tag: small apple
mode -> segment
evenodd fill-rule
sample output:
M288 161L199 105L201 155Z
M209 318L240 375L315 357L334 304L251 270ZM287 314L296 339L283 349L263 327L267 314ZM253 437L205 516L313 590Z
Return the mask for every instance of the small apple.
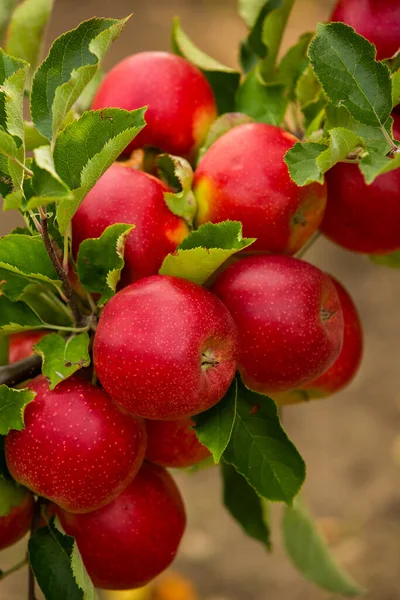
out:
M295 254L319 227L326 206L326 186L315 183L300 188L291 180L284 158L285 153L298 141L293 135L275 126L259 123L251 123L235 127L219 138L206 152L195 172L194 191L198 207L196 221L199 226L207 221L218 222L230 219L242 222L245 236L258 239L251 247L249 252L268 252L282 254Z
M82 241L88 238L98 238L108 226L118 223L134 224L135 228L129 235L125 249L125 268L123 272L123 283L130 283L137 279L157 273L166 255L174 251L188 233L188 228L184 220L172 213L166 205L163 194L168 188L159 180L152 176L134 169L121 163L114 163L103 175L88 194L78 209L72 221L73 249L75 257Z
M334 277L330 276L338 294L343 312L344 330L344 336L342 349L338 357L331 367L316 379L304 385L300 388L289 391L280 395L273 396L279 405L288 404L326 397L336 393L346 387L352 380L358 372L362 357L363 351L363 329L358 311L350 295L344 287Z
M331 21L341 21L353 27L358 33L366 38L377 47L377 60L389 58L399 50L400 46L400 2L397 0L339 0L336 5L331 16Z
M71 512L88 512L99 508L114 499L132 480L141 466L146 448L146 434L143 422L138 418L123 411L108 397L104 391L93 386L84 379L74 376L60 383L54 390L50 390L47 381L42 375L29 382L29 389L36 393L34 400L26 406L24 415L25 429L21 431L12 430L5 438L5 448L7 465L13 478L36 494L47 498Z
M72 514L62 510L57 511L64 530L76 539L82 558L90 577L96 587L108 589L128 589L142 587L166 569L174 559L186 526L185 508L179 491L173 479L165 469L149 463L144 463L138 474L129 486L112 502L99 510L86 514Z
M108 73L100 86L92 105L93 110L108 107L114 107L130 110L148 106L145 116L146 126L126 149L125 153L130 154L134 149L146 146L155 147L162 151L190 159L205 139L210 126L217 116L216 104L212 90L207 80L198 68L183 58L166 52L142 52L128 57L119 63Z
M41 340L43 336L49 333L48 331L32 330L34 331L26 331L9 335L9 363L11 364L17 362L34 354L33 346Z
M212 289L225 304L233 316L239 332L239 354L238 367L245 385L254 391L270 395L300 386L316 378L329 368L339 355L343 341L343 316L338 295L330 278L316 267L295 258L282 256L257 256L243 259L232 265L218 277Z
M33 515L34 503L32 494L26 489L16 485L13 481L2 480L0 488L2 494L7 493L7 498L13 500L13 505L8 515L0 516L0 551L14 544L24 537L30 529ZM6 491L3 487L6 486Z
M171 421L164 421L150 420L146 421L146 425L148 440L146 455L147 460L158 465L171 468L188 467L196 464L204 460L210 456L210 452L198 439L194 429L195 424L193 420L188 417L187 418Z
M101 384L114 400L130 411L146 419L165 420L175 420L200 413L215 405L225 394L235 374L237 357L237 331L231 315L219 299L201 286L180 278L156 275L138 281L119 292L108 302L100 318L94 340L94 365Z

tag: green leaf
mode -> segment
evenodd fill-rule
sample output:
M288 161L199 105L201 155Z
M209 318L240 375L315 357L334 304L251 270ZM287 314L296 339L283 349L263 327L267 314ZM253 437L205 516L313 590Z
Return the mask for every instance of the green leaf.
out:
M28 201L26 203L26 210L31 210L38 207L58 203L62 198L66 202L73 202L73 196L67 185L61 179L55 170L53 158L50 146L41 146L34 149L34 161L32 165L33 177L31 181L31 193L25 195Z
M348 596L360 595L364 592L349 575L342 570L331 555L329 549L318 533L317 528L311 517L301 501L297 499L292 507L286 507L283 522L283 534L287 553L296 567L305 578L315 583L320 587L332 593Z
M6 333L15 333L21 331L41 328L43 327L43 323L36 313L23 302L13 302L4 295L0 295L0 330Z
M227 393L219 403L205 412L193 417L196 424L195 430L197 436L201 443L209 449L212 454L215 464L219 463L223 454L226 449L231 437L236 417L237 387L237 381L234 379Z
M0 155L0 194L3 199L12 192L13 188L13 184L12 179L9 172L8 163L8 159L4 155Z
M298 142L286 153L284 158L289 170L290 176L295 183L300 186L304 186L314 182L323 183L323 176L317 165L316 159L328 148L325 144L310 142L303 143Z
M323 174L331 168L338 162L345 159L349 155L353 153L364 146L364 140L362 139L351 131L344 128L334 128L329 131L330 139L329 147L325 150L317 157L316 162L317 166L322 174Z
M49 386L52 391L61 381L63 381L68 378L81 368L90 366L89 346L90 340L88 333L85 332L67 339L55 333L43 337L34 347L36 353L42 357L42 373L49 382Z
M182 217L191 227L197 211L197 204L192 190L193 178L193 171L189 162L183 158L167 154L161 154L156 159L158 174L161 179L174 191L170 192L164 192L164 198L167 205L171 212L178 216Z
M316 77L311 65L308 65L303 72L299 77L296 84L295 93L295 97L299 102L301 107L303 107L310 103L315 101L319 97L321 90L321 85Z
M2 292L14 299L15 297L8 283L8 273L17 275L21 277L25 280L26 285L33 282L43 282L57 289L61 288L62 283L58 278L54 268L46 251L42 240L40 236L31 236L15 234L10 234L0 238L0 280L5 280L6 282L2 287Z
M240 61L243 71L246 73L253 69L257 64L259 60L265 58L268 53L268 46L265 39L264 30L266 20L269 14L282 6L282 0L264 0L264 2L260 7L257 15L252 24L248 35L246 39L242 41L240 48Z
M145 126L144 115L145 109L130 111L114 108L101 109L103 110L85 112L80 118L64 128L57 137L54 152L54 162L57 173L73 193L73 199L60 199L57 208L57 219L61 234L64 235L80 203L101 176L111 165L124 149L141 130Z
M5 335L5 334L0 332L0 366L8 365L9 361L9 336Z
M245 113L257 121L278 126L282 123L287 107L288 101L285 97L285 86L279 83L265 83L260 75L259 68L255 67L247 76L237 91L236 100L236 110Z
M198 154L198 163L211 146L211 145L226 133L237 126L254 122L253 118L243 113L237 112L232 113L227 113L219 117L211 126L206 139Z
M66 115L74 103L97 72L99 64L110 45L120 34L127 20L94 18L80 24L77 28L62 35L54 42L47 57L37 70L33 79L31 99L31 111L32 119L36 128L42 135L51 140L55 138Z
M251 245L255 240L242 237L242 223L231 221L226 221L218 224L208 223L201 226L181 242L176 251L165 258L159 272L162 275L178 276L203 285L213 273L229 258L236 253Z
M89 293L101 294L98 304L103 305L115 294L117 286L120 280L122 270L124 266L124 253L126 242L130 233L134 229L134 225L122 224L117 224L107 227L100 238L84 240L80 245L77 260L77 270L80 282Z
M263 502L254 489L241 474L238 473L235 468L226 463L221 462L221 471L223 482L223 499L225 507L242 528L247 535L263 544L267 550L271 550L270 529L267 520L266 510L264 510Z
M28 305L36 314L42 322L52 324L53 326L70 327L74 324L71 312L65 303L61 299L42 284L30 284L26 287L24 287L22 292L18 299Z
M392 75L392 103L393 107L394 107L400 104L400 69L399 69L394 73Z
M18 506L22 501L27 493L27 489L19 485L15 482L11 480L6 479L3 475L0 475L0 517L8 516L12 509Z
M319 24L317 37L311 42L309 49L309 57L316 75L330 101L336 106L344 105L355 119L364 124L379 127L384 126L392 110L390 73L388 67L382 63L375 61L376 51L374 46L348 26L342 23L330 23L326 25Z
M93 600L98 598L83 566L78 566L79 556L74 538L64 533L57 519L53 518L46 527L42 527L32 534L28 544L29 560L35 576L46 600L59 600L63 598L70 600ZM81 573L85 573L84 578Z
M25 0L18 5L13 14L8 28L7 35L6 52L11 55L24 60L29 63L32 70L36 68L42 46L47 24L52 12L53 4L53 0Z
M245 477L248 482L257 492L261 496L272 501L282 501L290 503L300 490L305 478L305 465L302 458L282 427L279 418L277 406L271 398L249 390L239 381L236 418L231 439L223 455L223 460L233 465L238 472Z
M174 18L171 40L172 48L173 52L185 58L197 66L203 73L209 82L213 90L216 101L219 114L234 111L234 100L236 91L240 81L240 73L220 63L207 55L198 48L193 43L181 28L179 18Z
M0 45L4 36L13 11L15 8L17 0L3 0L0 4Z
M265 0L238 0L238 11L240 15L248 27L251 28L253 27L262 8L265 3Z
M275 73L275 68L283 36L289 16L293 7L295 0L282 0L279 7L274 0L269 0L276 5L274 10L269 13L263 24L263 39L267 46L268 50L266 57L261 60L260 65L260 71L263 77L267 81L273 80Z
M366 182L369 185L380 175L391 171L400 168L400 149L393 157L383 156L380 154L371 150L368 154L362 157L360 164L360 168Z
M25 145L27 151L32 151L36 148L47 144L48 140L38 132L31 121L24 121L24 125Z
M371 255L370 258L372 262L378 265L396 269L400 268L400 250L392 253L383 255Z
M0 385L0 435L7 435L11 429L19 431L24 430L24 411L26 406L35 398L36 394L27 389L23 389L19 390L11 388L5 385Z
M308 32L301 35L297 43L288 50L279 63L277 77L276 76L277 82L284 84L288 91L290 99L294 100L296 85L299 79L303 74L308 65L307 51L314 34L309 32Z
M74 106L75 110L80 114L87 110L89 110L91 106L97 91L104 78L104 74L100 66L97 72L89 83L84 89L82 93L76 102Z

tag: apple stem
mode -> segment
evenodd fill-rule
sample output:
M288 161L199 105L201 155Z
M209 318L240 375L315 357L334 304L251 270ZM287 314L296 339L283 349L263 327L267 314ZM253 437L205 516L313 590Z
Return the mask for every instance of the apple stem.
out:
M24 567L24 566L28 564L28 560L26 556L24 559L9 569L5 571L2 572L0 576L0 581L4 580L6 577L10 575Z
M302 259L304 256L312 246L319 238L321 236L321 232L320 231L316 231L309 239L305 244L295 256L298 259Z
M219 362L211 353L204 352L206 353L202 353L202 362L201 364L203 368L206 368L218 366Z

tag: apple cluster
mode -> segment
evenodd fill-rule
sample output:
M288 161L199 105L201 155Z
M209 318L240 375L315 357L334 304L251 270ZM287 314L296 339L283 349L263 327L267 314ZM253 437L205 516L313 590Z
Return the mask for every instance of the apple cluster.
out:
M37 394L25 411L25 429L8 433L5 442L6 462L12 478L28 490L8 516L0 518L0 549L20 539L30 527L34 495L48 500L46 516L57 515L66 533L74 536L93 584L106 590L141 587L162 572L174 560L187 522L181 494L167 468L190 467L208 458L210 451L197 440L194 417L220 403L238 372L247 388L269 396L282 405L328 396L344 388L354 378L362 358L363 334L359 314L348 292L335 278L296 256L319 229L339 246L363 253L383 254L400 249L400 169L382 175L368 187L355 164L340 163L328 172L325 182L298 187L291 179L283 157L298 138L273 124L246 122L229 129L197 157L218 112L211 86L202 72L181 56L160 52L144 52L126 58L111 70L99 87L91 108L98 110L115 107L131 110L147 105L146 126L85 197L72 221L73 253L76 257L83 241L100 237L109 226L119 223L135 224L125 245L125 265L117 294L103 308L93 338L94 373L83 370L51 389L44 375L31 380L28 387ZM244 236L257 240L249 249L242 251L202 286L182 278L158 274L166 255L174 253L193 228L228 220L242 222ZM197 208L193 223L170 211L164 195L173 191L157 174L152 157L161 152L186 159L194 166L193 192ZM377 45L379 59L389 56L399 47L400 27L371 28L365 16L366 7L400 5L382 1L341 0L331 18L348 22ZM9 361L13 363L30 355L45 331L11 335ZM149 162L135 160L138 150L150 158ZM396 131L400 139L400 118L394 114ZM71 283L79 286L72 272Z

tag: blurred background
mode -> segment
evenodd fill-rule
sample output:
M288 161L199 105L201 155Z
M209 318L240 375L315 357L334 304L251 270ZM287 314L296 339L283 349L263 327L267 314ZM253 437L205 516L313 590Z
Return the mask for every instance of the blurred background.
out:
M399 312L400 282L399 272L372 265L368 259L342 250L320 239L307 256L308 260L337 277L350 291L360 311L365 326L366 348L361 373L348 390L331 399L287 408L284 417L285 427L308 464L308 476L304 491L309 506L338 559L368 591L367 600L400 600L399 568L400 562L400 442L397 438L400 430L400 379L399 356L400 325ZM177 478L187 503L189 526L179 557L174 567L190 578L197 588L200 600L328 600L334 596L321 591L302 579L285 557L281 542L278 506L273 510L275 552L269 557L260 545L247 539L222 508L218 470L212 469L195 475L179 474ZM238 43L245 34L245 27L236 13L236 0L81 0L57 0L48 35L48 41L74 27L82 20L95 16L122 17L134 13L123 34L108 53L104 65L107 69L128 54L143 50L168 50L172 17L179 15L185 30L202 49L224 63L235 66ZM293 42L301 32L314 30L317 22L327 19L332 5L331 0L297 0L284 41L284 47ZM0 600L18 600L26 598L26 571L20 571L0 585ZM25 545L21 543L9 551L0 552L0 567L6 570L22 556ZM17 218L9 213L0 213L0 236L17 224Z

